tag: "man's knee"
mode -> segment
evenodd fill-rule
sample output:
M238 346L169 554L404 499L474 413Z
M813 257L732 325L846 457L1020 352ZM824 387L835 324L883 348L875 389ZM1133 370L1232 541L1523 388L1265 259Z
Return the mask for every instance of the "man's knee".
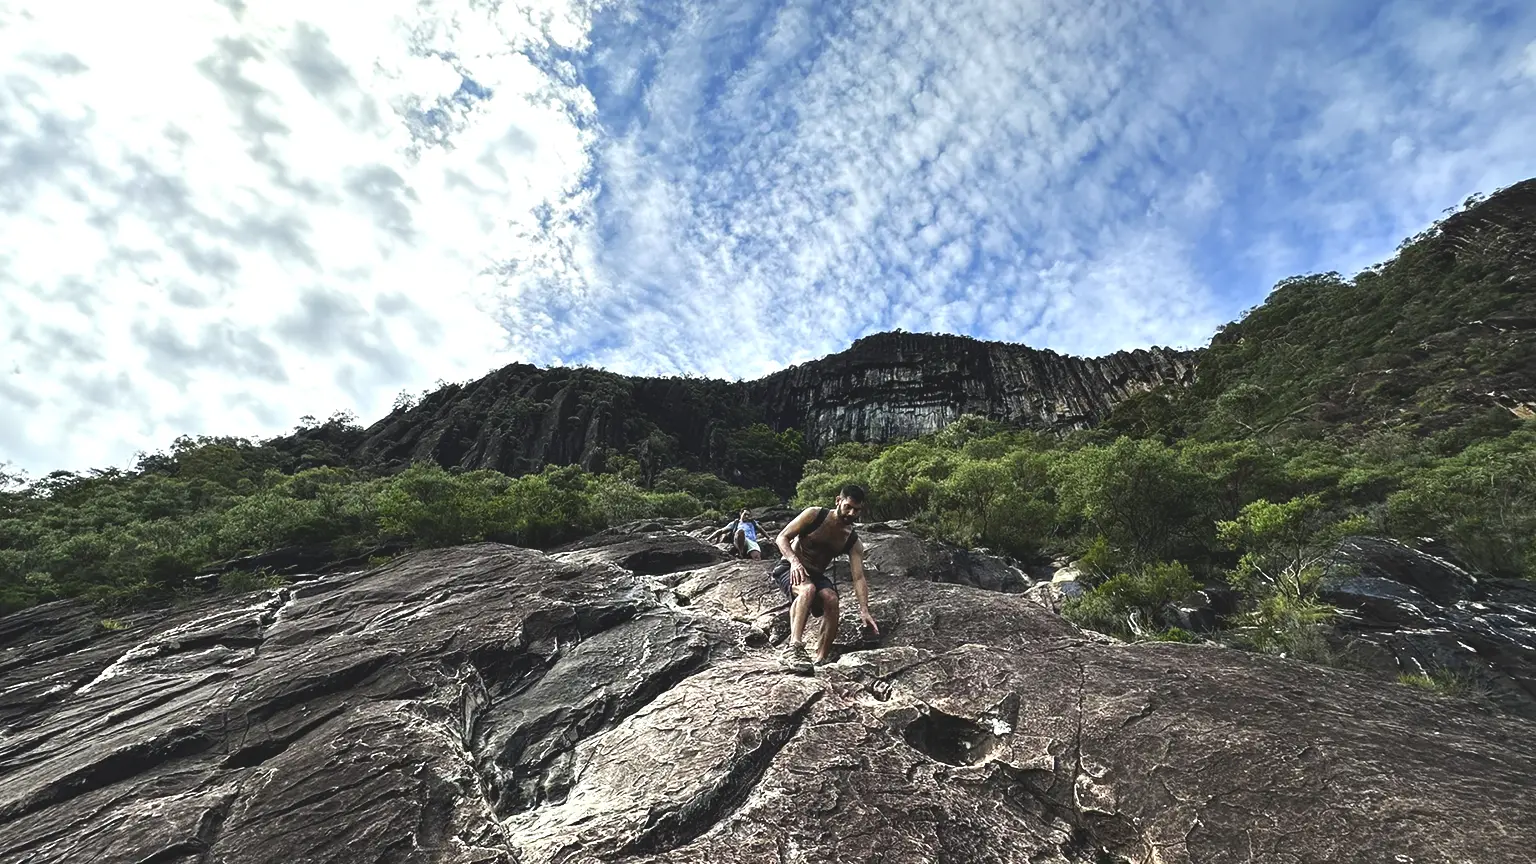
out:
M808 581L800 584L796 589L796 593L798 597L807 601L813 600L817 592L816 586L812 583Z
M839 597L837 593L831 589L821 589L819 593L823 607L827 613L834 614L838 611Z

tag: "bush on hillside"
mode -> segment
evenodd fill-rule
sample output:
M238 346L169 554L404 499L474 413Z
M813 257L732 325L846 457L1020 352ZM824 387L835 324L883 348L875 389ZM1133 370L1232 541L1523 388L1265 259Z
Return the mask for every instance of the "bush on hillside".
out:
M1447 539L1470 565L1483 572L1503 576L1531 575L1536 557L1536 428L1530 421L1508 436L1480 442L1409 475L1402 488L1386 498L1388 528L1398 537L1432 536Z
M1165 616L1165 607L1187 597L1199 587L1183 564L1176 562L1156 562L1134 570L1119 573L1063 605L1063 616L1083 627L1127 639L1153 638L1175 624Z
M222 561L293 547L315 549L335 559L364 555L386 543L425 548L488 540L547 549L614 524L639 518L684 517L778 503L770 490L742 490L711 476L668 471L658 489L644 489L622 476L590 474L576 467L550 467L540 473L513 478L493 471L452 472L434 465L414 465L389 477L370 477L346 468L317 467L286 475L275 469L272 453L222 439L180 440L168 456L144 460L145 470L52 474L34 483L8 482L0 492L0 613L65 597L85 597L107 608L169 601L192 589L192 578ZM233 575L223 580L226 585L247 584Z

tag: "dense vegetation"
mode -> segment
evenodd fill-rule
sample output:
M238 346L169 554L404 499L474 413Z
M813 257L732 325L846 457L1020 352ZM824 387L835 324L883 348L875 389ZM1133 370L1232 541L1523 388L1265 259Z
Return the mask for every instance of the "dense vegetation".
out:
M1536 195L1536 180L1483 200L1469 198L1465 208L1403 245L1394 259L1347 280L1334 273L1293 278L1280 283L1261 306L1221 330L1200 357L1197 383L1187 390L1165 389L1142 395L1118 407L1106 428L1138 437L1244 439L1271 442L1296 439L1349 440L1381 428L1405 433L1440 455L1454 454L1475 441L1508 433L1521 415L1533 416L1528 401L1536 371Z
M1504 435L1478 442L1449 457L1438 453L1434 444L1385 430L1348 442L1305 439L1267 443L1252 439L1163 441L1093 431L1064 438L1003 428L979 418L966 418L935 435L886 447L843 444L808 464L798 503L826 501L843 482L861 482L871 491L869 519L908 519L923 532L955 543L982 546L1025 560L1068 556L1096 589L1073 609L1080 622L1124 635L1163 630L1171 625L1156 618L1161 607L1204 584L1231 584L1249 601L1249 614L1238 622L1255 643L1281 645L1322 612L1310 597L1332 542L1347 534L1364 533L1407 539L1429 536L1445 539L1471 567L1499 576L1530 576L1536 561L1536 421L1525 421Z
M28 484L12 476L0 491L0 614L59 597L85 597L105 608L168 601L197 590L196 577L231 559L282 549L310 550L312 560L363 560L393 551L489 540L547 549L616 523L649 517L710 515L779 502L770 491L737 489L714 476L670 468L642 489L633 460L617 460L614 473L592 474L575 467L554 467L516 478L490 471L453 473L433 465L416 465L387 476L370 475L346 467L282 468L319 458L238 439L179 439L169 452L144 456L133 471L58 472ZM237 588L259 583L259 568L236 569L221 581Z
M516 385L528 400L567 398L577 413L632 400L646 403L659 420L626 432L630 452L606 452L594 474L569 466L527 472L455 472L423 464L362 467L348 459L365 437L350 417L333 418L263 443L231 439L183 439L125 471L58 473L30 482L0 474L0 613L59 597L85 597L105 606L168 601L199 588L198 575L226 570L225 585L262 573L239 558L280 549L316 550L319 558L368 560L400 549L491 539L546 549L614 523L657 516L721 515L741 507L777 504L792 489L795 503L825 503L846 480L869 487L873 519L905 519L932 536L1029 560L1069 557L1093 588L1069 610L1082 623L1135 638L1185 638L1161 612L1199 585L1229 585L1243 602L1227 636L1258 649L1320 655L1313 625L1329 613L1312 595L1333 543L1348 533L1438 538L1483 574L1528 577L1536 573L1536 424L1529 399L1536 369L1536 184L1476 202L1404 245L1396 259L1347 281L1334 273L1287 280L1260 306L1220 332L1202 356L1195 386L1151 391L1123 403L1099 428L1061 436L1008 428L971 416L932 436L883 446L844 443L809 461L796 430L775 431L718 398L714 384L675 380L617 385L615 376L575 372L487 384L486 406L510 405L508 424L548 406L502 399ZM733 416L731 431L663 428L668 416ZM716 412L664 410L672 404L710 404ZM708 451L711 475L688 447Z

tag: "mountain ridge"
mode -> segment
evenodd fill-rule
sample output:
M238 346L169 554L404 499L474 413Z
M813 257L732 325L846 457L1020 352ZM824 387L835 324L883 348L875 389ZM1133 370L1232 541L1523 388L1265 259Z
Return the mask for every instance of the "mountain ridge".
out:
M323 435L345 463L389 471L420 461L467 470L490 469L513 475L536 472L548 465L578 465L593 472L610 467L615 458L637 460L647 475L671 466L712 472L734 483L789 490L801 460L843 440L882 443L938 431L963 414L974 414L1009 424L1055 431L1089 428L1128 397L1168 383L1186 387L1193 379L1196 351L1159 348L1139 349L1086 358L1010 343L961 336L893 331L859 338L846 350L750 380L628 376L584 367L544 367L514 362L465 384L449 384L412 404L405 404L360 431L304 429L275 440L280 449L301 450L310 438ZM784 458L772 467L755 464L741 454L762 449L741 439L783 438Z

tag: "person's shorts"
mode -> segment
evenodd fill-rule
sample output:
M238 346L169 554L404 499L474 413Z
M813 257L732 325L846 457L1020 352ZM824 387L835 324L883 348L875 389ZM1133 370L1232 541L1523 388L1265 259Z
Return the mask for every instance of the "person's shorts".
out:
M749 555L754 552L761 554L761 548L758 541L744 537L746 554Z
M830 577L807 570L808 579L815 585L817 592L813 597L811 607L811 614L816 617L821 617L824 611L824 605L820 593L824 589L830 590L835 594L839 594L836 584ZM794 592L790 582L790 563L788 559L782 558L777 561L770 574L787 597L793 598Z

